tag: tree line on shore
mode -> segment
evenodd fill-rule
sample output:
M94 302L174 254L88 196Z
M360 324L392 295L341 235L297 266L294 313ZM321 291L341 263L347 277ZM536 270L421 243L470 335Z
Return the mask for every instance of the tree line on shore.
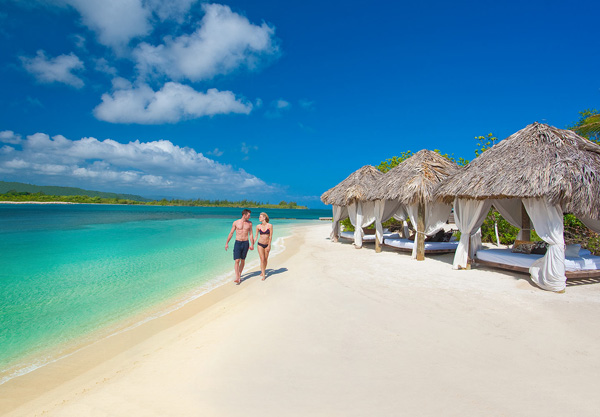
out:
M23 202L60 202L86 204L112 204L135 205L164 206L208 207L242 207L265 208L294 209L307 209L307 207L298 205L296 202L290 202L282 201L278 204L269 204L245 199L238 201L221 200L193 199L186 200L182 199L163 199L143 202L129 199L115 198L104 198L95 196L79 195L68 195L64 196L56 195L48 195L41 192L33 193L22 191L11 190L0 195L0 201Z

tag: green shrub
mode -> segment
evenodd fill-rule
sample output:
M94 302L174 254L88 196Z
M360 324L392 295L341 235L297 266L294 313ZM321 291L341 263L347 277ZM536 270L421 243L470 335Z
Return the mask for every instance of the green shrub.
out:
M571 214L566 214L564 217L564 232L565 244L581 244L582 248L588 249L595 255L600 254L600 235L587 228L581 221ZM487 242L496 243L496 239L494 227L494 223L498 222L498 232L501 244L508 245L513 244L516 239L519 229L513 226L507 221L492 207L481 228L482 234L482 241ZM531 232L531 241L540 241L542 240L533 229Z

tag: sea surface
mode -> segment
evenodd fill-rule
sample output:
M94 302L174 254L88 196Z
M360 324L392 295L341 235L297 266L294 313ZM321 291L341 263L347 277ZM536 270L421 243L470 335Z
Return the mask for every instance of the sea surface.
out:
M135 317L135 325L159 316L172 310L224 283L233 280L233 237L227 253L224 246L233 221L241 217L241 209L233 208L131 206L112 205L0 204L0 384L60 358L75 348L123 330L124 323ZM301 210L269 209L270 222L274 225L273 255L284 250L282 238L290 235L294 225L303 224L331 215L330 210ZM246 270L258 263L258 251L249 251ZM261 209L254 209L251 219L256 226Z

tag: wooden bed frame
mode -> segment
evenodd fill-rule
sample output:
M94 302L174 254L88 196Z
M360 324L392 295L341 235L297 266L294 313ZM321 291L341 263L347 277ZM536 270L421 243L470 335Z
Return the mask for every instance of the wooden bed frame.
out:
M457 250L455 249L425 249L425 254L444 254L453 253ZM406 248L401 248L394 246L385 244L385 242L381 245L390 248L397 251L406 252L412 252L412 249Z
M473 262L477 265L487 266L497 268L518 272L518 273L529 274L529 268L503 264L494 262L479 260L476 256ZM581 271L566 271L565 274L568 279L577 279L596 278L600 278L600 270L585 270Z
M425 249L425 254L443 254L454 253L457 249ZM401 248L383 243L381 246L383 247L387 247L396 251L403 252L412 252L412 249L406 248ZM343 239L347 241L353 241L353 239L343 236L339 236L339 239ZM376 241L367 241L363 240L363 244L374 244Z

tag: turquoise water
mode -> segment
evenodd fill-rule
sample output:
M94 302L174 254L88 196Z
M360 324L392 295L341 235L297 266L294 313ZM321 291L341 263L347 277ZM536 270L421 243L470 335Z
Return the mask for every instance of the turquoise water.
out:
M0 347L0 383L54 359L87 337L109 334L127 319L150 311L154 307L196 296L232 278L233 263L231 249L225 253L224 246L232 221L240 217L240 209L79 205L0 205ZM277 238L290 234L290 228L304 219L317 219L331 214L322 210L268 210ZM257 261L257 251L250 251L247 261L249 265ZM257 223L258 210L251 220Z

